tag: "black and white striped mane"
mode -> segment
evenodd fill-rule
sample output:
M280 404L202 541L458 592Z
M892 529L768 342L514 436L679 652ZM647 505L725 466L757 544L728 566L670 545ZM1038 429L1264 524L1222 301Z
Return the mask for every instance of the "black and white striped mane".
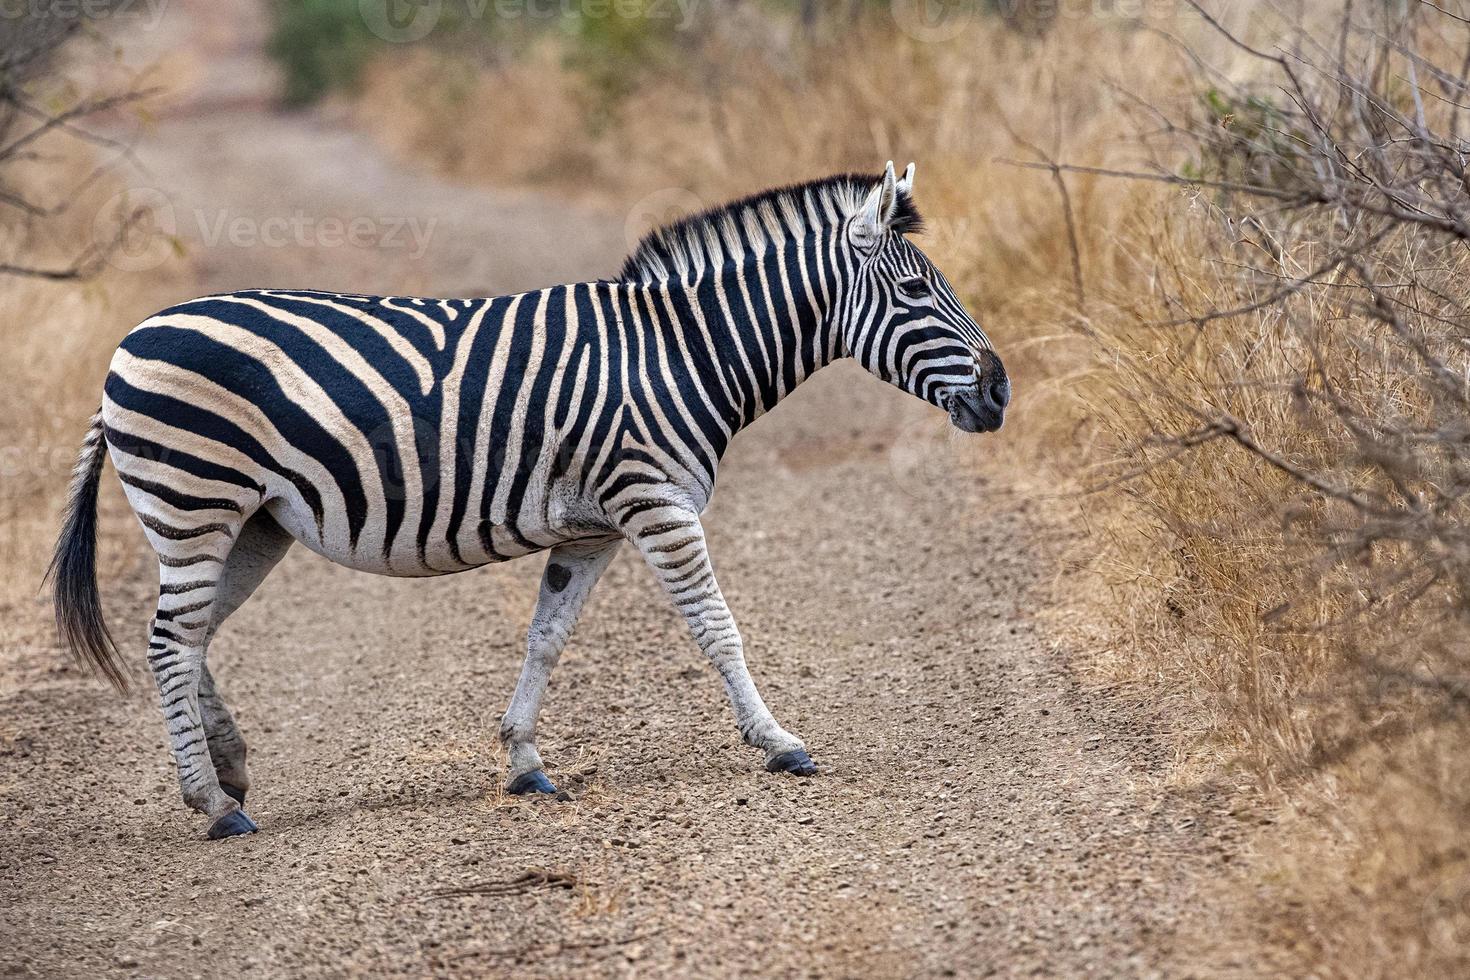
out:
M728 253L743 253L753 243L763 246L795 240L840 223L855 213L882 176L848 173L765 191L684 218L648 233L625 261L617 281L646 284L682 279L692 269L724 264ZM909 194L900 190L895 214L887 227L900 235L922 231L922 220Z

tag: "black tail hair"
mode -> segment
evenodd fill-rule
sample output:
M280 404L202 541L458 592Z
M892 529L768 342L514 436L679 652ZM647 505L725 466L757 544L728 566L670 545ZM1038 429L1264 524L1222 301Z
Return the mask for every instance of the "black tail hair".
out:
M96 509L100 479L106 455L106 441L100 410L92 419L74 472L65 519L46 577L52 584L55 614L58 631L75 659L105 677L119 692L128 690L129 679L123 662L104 620L96 580Z

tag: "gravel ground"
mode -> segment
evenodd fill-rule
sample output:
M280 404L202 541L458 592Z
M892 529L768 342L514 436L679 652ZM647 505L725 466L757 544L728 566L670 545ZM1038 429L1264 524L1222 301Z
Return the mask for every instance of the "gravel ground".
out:
M302 976L435 974L776 976L1211 975L1181 937L1199 934L1200 891L1238 846L1211 798L1167 791L1162 743L1138 717L1081 685L1039 623L1064 541L1013 469L989 458L1006 435L955 440L936 413L843 363L821 374L735 443L706 522L722 584L744 631L753 672L777 718L805 739L823 774L808 780L767 774L737 736L717 678L632 552L622 555L600 585L548 691L539 746L568 801L507 799L496 725L514 684L542 562L537 558L433 581L392 580L346 571L297 548L215 641L210 661L250 743L256 835L211 844L179 798L161 723L146 686L121 699L43 653L0 658L0 972L13 975ZM139 152L155 186L168 188L204 291L261 284L472 294L610 273L622 251L623 223L526 196L455 187L384 161L368 140L314 115L275 116L247 99L199 99L144 136ZM193 214L382 216L386 211L442 219L424 256L345 247L206 244ZM154 579L144 562L107 600L114 630L141 650ZM217 62L249 77L248 31ZM182 19L204 9L189 1L169 11Z

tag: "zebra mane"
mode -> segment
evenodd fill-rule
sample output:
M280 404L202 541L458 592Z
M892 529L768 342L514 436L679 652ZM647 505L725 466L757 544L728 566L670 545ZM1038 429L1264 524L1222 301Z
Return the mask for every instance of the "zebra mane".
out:
M625 261L616 279L623 282L649 284L684 278L689 272L722 265L732 256L742 256L753 249L760 251L839 224L856 212L883 175L847 173L772 189L691 215L649 232ZM909 193L899 190L895 214L887 226L898 235L922 231L922 220Z

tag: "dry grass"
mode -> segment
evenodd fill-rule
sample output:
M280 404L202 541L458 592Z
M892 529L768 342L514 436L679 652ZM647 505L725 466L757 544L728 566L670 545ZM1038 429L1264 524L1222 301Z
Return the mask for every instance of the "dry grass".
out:
M526 53L513 69L481 69L461 61L444 59L417 46L395 61L380 61L367 67L357 114L357 123L372 130L391 148L452 177L473 177L492 172L505 174L515 181L538 182L556 175L582 173L590 163L579 148L583 141L567 139L567 134L581 129L581 113L576 79L562 68L555 48L544 44ZM527 119L528 107L534 107L535 119Z
M1090 506L1096 534L1106 545L1090 565L1108 587L1095 611L1115 611L1114 653L1094 665L1116 678L1146 681L1195 734L1190 757L1215 761L1217 779L1236 771L1288 817L1256 838L1261 927L1283 957L1284 969L1350 976L1461 976L1466 968L1470 934L1464 825L1470 806L1461 747L1470 732L1458 692L1432 689L1464 676L1463 594L1445 580L1426 585L1419 543L1380 540L1348 558L1327 542L1335 528L1361 526L1362 518L1232 443L1218 441L1183 453L1171 434L1199 432L1222 414L1249 421L1252 439L1315 475L1361 491L1381 482L1350 431L1302 394L1324 364L1336 391L1375 419L1434 418L1434 409L1382 325L1354 313L1333 288L1309 290L1291 302L1208 329L1147 326L1177 317L1181 295L1198 312L1241 304L1241 281L1227 241L1150 215L1154 237L1139 240L1156 288L1094 317L1107 367L1089 374L1077 397L1097 415L1107 445L1118 447L1089 482L1126 477ZM1457 259L1440 271L1446 284L1464 281L1464 261ZM1316 263L1314 243L1306 242L1285 262ZM1431 266L1420 254L1412 260L1423 277ZM1432 343L1438 332L1415 324Z
M1463 771L1470 658L1470 548L1466 547L1470 375L1464 283L1470 270L1459 235L1437 230L1438 216L1464 214L1464 188L1432 154L1456 125L1458 109L1428 84L1419 99L1407 79L1440 66L1452 89L1467 38L1456 18L1396 19L1357 19L1332 56L1303 44L1320 61L1294 100L1323 122L1319 137L1297 141L1299 113L1277 110L1258 132L1239 104L1185 142L1206 155L1228 148L1217 170L1285 196L1269 201L1193 192L1186 212L1164 206L1142 215L1127 228L1140 262L1088 320L1102 361L1077 392L1114 451L1099 458L1103 478L1115 479L1096 519L1108 546L1095 566L1131 620L1116 670L1192 696L1210 749L1227 752L1292 818L1258 839L1259 922L1286 970L1350 976L1463 976L1470 968L1470 855L1462 841L1470 802ZM1367 173L1322 194L1325 157L1358 161ZM1375 197L1386 189L1412 203L1403 215L1383 213ZM1394 117L1422 135L1396 139ZM1298 192L1327 203L1290 204Z
M181 270L167 259L160 266L137 272L110 265L84 281L51 281L7 276L0 291L0 320L5 323L6 350L0 396L0 625L0 650L50 664L54 656L50 606L40 594L41 581L58 527L67 481L88 422L101 400L99 381L119 340L128 328L178 294ZM54 218L27 221L8 213L0 226L0 261L55 268L64 266L82 245L110 235L129 208L116 180L86 181L99 163L99 154L81 142L60 136L39 141L36 160L7 171L7 185L48 206L69 202ZM134 526L114 482L107 480L101 503L104 533L120 533ZM105 542L99 547L100 575L114 576L137 557L134 549Z
M1470 865L1462 834L1470 811L1462 694L1431 682L1459 679L1464 660L1464 583L1444 574L1425 587L1421 570L1447 567L1443 543L1391 535L1363 543L1364 517L1208 428L1212 418L1243 419L1255 444L1336 487L1393 494L1399 477L1435 492L1461 479L1459 456L1412 452L1412 474L1385 463L1322 397L1329 389L1364 418L1460 432L1449 402L1429 394L1401 336L1362 311L1343 277L1239 316L1165 325L1267 298L1262 278L1241 275L1268 251L1238 220L1240 208L1199 191L1068 176L1081 282L1060 197L1050 174L1000 164L998 156L1114 167L1136 164L1138 122L1198 105L1202 69L1178 52L1181 37L1219 77L1243 79L1260 66L1183 13L1164 25L1173 40L1122 22L1064 22L1042 39L1019 36L982 17L954 44L921 44L878 22L838 43L798 46L756 26L703 37L696 68L637 87L617 117L588 128L576 82L544 50L490 78L419 56L374 66L364 100L378 120L382 101L409 87L424 106L404 111L388 141L467 179L531 183L607 201L650 199L678 208L824 172L919 158L919 202L933 218L926 248L985 318L1018 382L1016 451L1087 489L1080 517L1091 531L1077 557L1091 584L1062 596L1061 624L1086 624L1089 671L1138 691L1177 737L1182 779L1234 784L1277 810L1277 822L1255 833L1250 875L1228 897L1279 968L1298 974L1361 976L1464 976L1470 966ZM1461 298L1467 270L1457 246L1434 245L1419 227L1391 233L1369 255L1388 278L1411 272L1421 285ZM1271 263L1279 276L1301 276L1322 264L1333 238L1308 222L1285 225ZM1448 329L1423 302L1407 328L1458 372L1465 372L1463 319ZM524 100L503 98L507 88L548 93L530 126Z

